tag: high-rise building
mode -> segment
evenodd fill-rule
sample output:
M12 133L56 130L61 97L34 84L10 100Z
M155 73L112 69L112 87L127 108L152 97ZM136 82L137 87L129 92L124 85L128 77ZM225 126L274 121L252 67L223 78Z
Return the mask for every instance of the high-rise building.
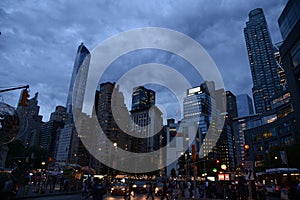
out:
M203 152L203 156L208 156L212 148L216 144L207 137L209 129L212 129L213 125L212 121L212 113L216 103L214 99L210 95L209 91L215 91L214 86L212 90L208 90L208 85L209 87L211 82L206 82L198 86L187 90L187 95L184 99L183 106L183 117L182 124L183 128L187 123L188 127L191 122L197 125L197 132L196 137L192 144L196 146L196 151L199 152L202 145Z
M162 135L161 146L165 146L165 145L169 144L169 148L167 150L166 160L168 160L171 154L173 156L175 151L176 152L176 146L180 144L180 138L178 132L180 124L180 122L176 124L174 119L168 119L167 121L167 125L164 126L164 134ZM166 173L164 173L168 176L169 176L173 175L171 174L172 170L178 170L177 174L180 175L185 175L184 172L185 171L186 171L182 165L187 163L179 163L179 162L176 158L176 161L166 166ZM171 142L173 139L178 140L174 143L171 143ZM175 156L179 156L176 153L175 153ZM178 154L180 153L181 155L181 152L177 152Z
M98 120L101 128L109 140L113 143L117 143L117 146L125 150L127 150L130 148L131 144L130 138L126 131L130 130L130 116L127 108L124 102L123 94L119 91L119 87L115 85L115 83L108 82L100 84L100 90L96 92L95 105L95 109ZM123 114L118 116L115 114L122 114ZM121 126L123 125L127 125L127 127ZM115 109L115 112L112 110Z
M289 0L281 14L278 20L279 28L282 36L284 40L286 40L293 29L297 27L297 22L299 25L300 13L300 2L297 0Z
M60 106L56 106L55 111L51 113L50 117L50 121L58 121L66 123L68 116L68 114L66 110L66 107Z
M151 90L144 88L146 87L141 86L134 88L134 89L132 97L132 111L138 110L147 109L154 105L155 103L155 92L152 90Z
M64 126L65 123L67 119L67 115L66 108L62 106L56 106L55 112L51 112L51 116L49 121L44 123L41 125L41 129L40 146L44 148L48 153L48 156L53 158L55 157L57 152L57 148L60 131Z
M261 119L258 115L246 115L246 116L235 118L233 122L234 130L235 145L236 159L236 165L240 167L244 161L245 159L244 157L245 151L244 147L246 143L245 138L245 133L244 133L246 130L258 127L262 124Z
M88 70L90 59L90 54L89 50L85 47L83 43L81 43L81 44L78 48L74 64L71 80L69 88L66 107L68 113L72 113L72 100L74 104L74 105L78 106L78 109L81 109L84 96L85 86ZM77 78L78 84L78 88L75 88L75 91L74 89L74 85ZM80 67L83 69L79 72ZM72 99L74 97L77 99ZM76 76L80 75L80 77Z
M59 141L55 160L57 165L59 166L63 166L69 163L71 151L71 147L73 135L75 134L75 128L73 124L66 124L62 130L61 131L59 137Z
M162 112L155 106L155 92L142 86L140 86L133 89L132 100L132 108L130 112L132 121L132 130L136 133L146 138L142 138L134 137L132 140L132 151L135 152L144 153L153 151L159 149L160 133L156 133L157 130L162 130L163 126Z
M219 108L223 105L226 105L226 112L221 114L224 118L224 125L217 143L216 145L215 152L215 156L220 162L224 164L230 169L234 169L235 167L235 156L234 137L233 118L237 117L237 109L236 98L234 94L230 91L224 91L223 89L219 89L214 92L215 94L215 99L219 99L216 103L218 109Z
M282 87L280 86L280 82L278 72L278 67L275 60L274 55L274 51L273 46L269 32L267 23L262 9L258 8L253 10L249 14L249 21L246 22L246 26L244 29L244 33L248 54L249 61L252 75L253 83L252 93L254 98L256 113L261 114L271 110L270 99L275 94L282 91Z
M300 135L299 137L300 129L300 69L300 10L300 1L296 0L289 0L287 4L279 17L278 22L281 33L284 40L280 48L280 53L283 64L283 67L287 78L288 88L290 92L291 100L296 119L295 118L296 126L296 130L297 130L295 135L298 142L300 141Z
M85 147L81 141L75 126L73 119L73 113L75 110L79 112L76 114L81 114L82 112L83 103L88 73L90 60L90 53L88 49L81 43L78 48L74 64L66 105L67 113L67 120L66 124L63 129L61 129L57 148L56 161L56 165L62 165L68 163L75 164L84 165L88 164L90 155ZM85 123L81 121L77 123ZM54 117L61 117L59 116L51 116Z
M228 114L228 116L229 114L231 118L233 118L237 117L238 113L237 109L236 96L230 91L226 91L226 94L224 96L226 97L227 109L226 109Z
M241 94L236 96L236 100L238 115L238 117L242 117L252 115L254 114L252 99L250 98L248 94Z
M282 42L280 42L275 44L274 45L274 55L276 62L276 63L278 67L278 72L281 88L282 86L283 90L286 90L288 87L286 77L285 70L284 72L283 64L280 53L280 49L279 51L281 44L282 46Z
M42 117L39 113L40 107L38 104L38 93L36 93L33 98L29 99L28 104L27 106L23 106L19 105L16 110L20 119L19 138L18 138L23 144L28 146L39 145L40 137L40 129L42 122ZM22 97L22 92L21 95Z

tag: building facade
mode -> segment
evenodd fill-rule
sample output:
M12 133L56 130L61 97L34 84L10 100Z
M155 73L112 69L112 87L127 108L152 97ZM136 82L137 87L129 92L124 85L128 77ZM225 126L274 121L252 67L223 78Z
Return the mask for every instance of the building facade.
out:
M246 23L246 27L244 29L244 33L248 54L249 61L252 75L253 83L252 93L254 100L256 113L261 114L271 110L270 102L270 98L274 95L282 90L279 79L278 70L279 70L274 57L274 51L273 46L269 32L267 23L262 9L258 8L253 10L249 14L249 19Z
M300 95L300 35L300 2L296 0L289 0L287 4L281 14L278 20L279 27L281 32L281 34L284 40L280 48L281 59L283 64L283 66L287 79L288 88L290 93L292 103L294 112L295 112L296 128L295 132L297 141L298 143L300 140Z
M82 105L84 94L85 88L85 84L88 72L88 68L90 60L90 53L83 43L81 43L81 44L78 48L75 59L73 69L72 75L71 79L68 93L66 106L67 110L68 113L72 113L72 100L74 103L74 104L78 106L78 109L80 109ZM79 86L79 87L74 90L74 86L76 79ZM76 99L72 99L74 95L75 98L76 96ZM80 82L85 82L81 85ZM80 73L80 77L76 77L79 75ZM81 71L78 70L81 68Z
M153 151L159 149L160 145L160 139L163 128L163 124L162 113L155 105L155 93L153 90L145 88L144 86L140 86L133 89L132 100L132 105L130 113L131 113L132 125L132 131L136 134L142 137L133 137L132 140L131 151L134 152L144 153Z
M242 117L252 115L254 114L253 104L252 100L249 96L248 94L241 94L236 96L236 100L238 115L238 117Z
M18 138L24 145L29 146L39 145L41 133L40 129L42 124L42 117L39 113L40 107L38 104L38 93L36 93L33 98L29 99L28 104L27 106L23 106L19 105L16 110L18 114L20 121L20 127L19 131ZM22 96L22 92L20 98L20 100Z

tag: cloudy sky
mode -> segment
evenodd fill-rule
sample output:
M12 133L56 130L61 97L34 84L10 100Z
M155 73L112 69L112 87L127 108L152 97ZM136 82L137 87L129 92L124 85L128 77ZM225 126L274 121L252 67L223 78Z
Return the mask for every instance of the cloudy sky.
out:
M31 97L35 92L39 92L40 114L44 116L43 120L48 121L50 113L54 111L56 105L65 105L75 57L78 45L83 41L88 49L92 50L100 43L111 36L130 29L146 27L160 27L172 29L183 33L200 43L208 52L218 67L222 75L226 90L231 90L234 94L251 93L252 82L243 33L243 29L248 18L249 11L260 6L264 10L273 42L276 43L282 40L278 27L277 20L287 0L269 0L265 1L257 0L201 0L163 1L159 0L149 1L106 1L102 0L98 1L49 1L25 0L21 1L1 0L0 5L0 65L1 69L0 78L0 87L5 88L29 84ZM1 100L16 107L19 96L20 90L0 94ZM138 57L141 61L141 56L148 53L143 52L130 58L116 61L125 65ZM159 61L162 56L162 62L172 55L157 51L155 55L155 61ZM148 55L144 62L152 62Z

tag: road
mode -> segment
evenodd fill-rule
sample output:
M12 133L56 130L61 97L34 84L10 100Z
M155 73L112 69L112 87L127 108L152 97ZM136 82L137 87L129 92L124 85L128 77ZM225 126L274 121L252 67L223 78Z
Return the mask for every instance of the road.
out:
M81 194L68 194L64 195L54 196L50 196L35 198L30 198L33 200L33 199L44 200L83 200L83 197L82 199ZM103 198L105 199L103 200L122 200L124 199L123 196L108 196ZM145 200L146 196L147 195L141 195L139 194L132 198L132 200ZM272 197L268 197L267 200L280 200L280 198ZM155 200L160 200L160 198L159 197L155 197ZM85 200L90 200L90 198L89 198Z
M83 197L82 199L81 194L67 194L65 195L53 196L39 197L38 200L83 200ZM103 200L122 200L125 198L122 196L108 196L103 198L105 199ZM146 199L146 195L137 194L134 198L131 198L131 200L144 200ZM160 200L160 198L156 197L155 196L155 200ZM88 200L90 200L90 198L85 199ZM30 198L33 199L38 199L36 198Z

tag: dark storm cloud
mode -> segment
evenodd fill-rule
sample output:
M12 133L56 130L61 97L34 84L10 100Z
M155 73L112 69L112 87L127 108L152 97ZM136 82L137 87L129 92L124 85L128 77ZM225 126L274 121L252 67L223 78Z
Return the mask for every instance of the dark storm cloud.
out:
M231 0L225 1L216 0L204 1L137 1L88 1L84 2L80 1L14 1L6 0L0 2L0 25L1 29L0 44L0 64L1 68L0 81L0 87L5 87L29 84L32 97L35 92L39 92L39 102L44 120L48 119L49 113L53 111L56 105L65 105L74 59L78 45L82 42L91 50L97 46L100 42L113 35L126 30L148 26L155 26L173 29L188 35L200 43L209 53L217 65L223 77L226 88L236 94L243 93L250 93L252 83L243 34L243 29L248 18L249 11L258 7L263 7L274 43L282 40L278 29L277 20L287 0L278 0L262 1L258 0L250 1ZM1 93L6 102L16 105L20 92ZM177 60L173 56L167 55L166 59L170 65ZM132 64L130 60L121 64Z

